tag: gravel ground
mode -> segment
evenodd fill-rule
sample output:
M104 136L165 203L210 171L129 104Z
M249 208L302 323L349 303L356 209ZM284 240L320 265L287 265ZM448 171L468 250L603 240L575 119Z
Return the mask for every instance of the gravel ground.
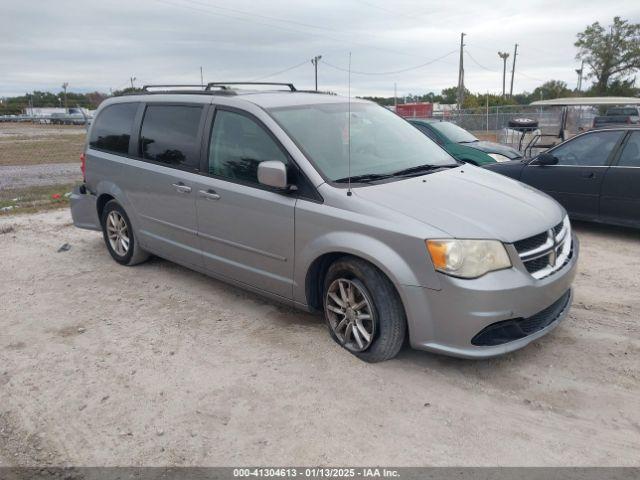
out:
M159 259L131 268L119 266L110 258L98 233L73 229L68 211L0 218L0 386L0 465L233 465L237 464L294 465L566 465L640 465L640 233L605 227L576 225L583 246L574 305L569 316L555 331L521 351L488 361L464 361L406 349L393 361L369 366L341 350L331 341L319 317L295 311ZM71 250L57 252L67 242Z
M14 189L48 185L66 184L81 180L82 176L80 169L80 162L74 162L72 163L63 163L34 165L14 166L0 166L0 189Z

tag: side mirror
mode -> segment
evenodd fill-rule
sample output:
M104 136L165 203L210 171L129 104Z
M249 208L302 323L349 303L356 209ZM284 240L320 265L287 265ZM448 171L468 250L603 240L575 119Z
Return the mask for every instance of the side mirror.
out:
M553 154L545 152L540 154L536 158L533 162L534 165L547 166L552 165L556 165L558 162L558 158L553 155Z
M259 163L257 173L258 181L260 184L279 189L286 189L288 185L286 167L284 163L280 161L264 161Z

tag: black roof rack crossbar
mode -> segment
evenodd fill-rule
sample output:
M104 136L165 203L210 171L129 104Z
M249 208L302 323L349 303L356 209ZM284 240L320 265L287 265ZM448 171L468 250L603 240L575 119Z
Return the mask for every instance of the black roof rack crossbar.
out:
M164 89L164 90L176 88L188 88L205 90L209 90L209 86L205 86L200 84L159 84L155 85L152 84L148 85L144 85L141 90L147 92L151 89ZM223 85L218 88L225 89Z
M267 82L209 82L204 90L208 90L212 88L224 88L229 85L249 85L278 86L284 86L289 87L290 91L295 92L296 90L295 86L291 83Z

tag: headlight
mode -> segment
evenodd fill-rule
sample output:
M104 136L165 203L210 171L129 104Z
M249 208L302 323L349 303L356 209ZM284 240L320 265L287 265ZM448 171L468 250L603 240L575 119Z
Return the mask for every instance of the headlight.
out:
M508 157L500 154L494 153L487 154L497 162L506 162L512 160Z
M489 272L508 268L512 265L504 245L498 240L465 240L447 239L445 240L427 240L426 245L436 270L455 277L466 278L477 278Z

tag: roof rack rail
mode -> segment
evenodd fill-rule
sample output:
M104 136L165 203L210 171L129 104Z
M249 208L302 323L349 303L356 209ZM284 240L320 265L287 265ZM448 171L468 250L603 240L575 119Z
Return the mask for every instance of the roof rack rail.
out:
M275 86L284 86L288 87L290 91L294 92L297 91L295 87L292 83L268 82L209 82L204 90L209 90L212 88L226 88L226 86L237 85L252 85Z
M178 88L193 88L203 90L209 90L208 85L207 86L200 84L150 84L142 86L142 91L148 92L152 89L165 89L163 90ZM220 86L221 89L227 89L223 86Z
M224 86L215 86L216 90L212 90L206 86L199 84L149 84L142 87L141 91L125 92L123 96L147 95L162 94L175 94L208 95L236 95L236 92Z

